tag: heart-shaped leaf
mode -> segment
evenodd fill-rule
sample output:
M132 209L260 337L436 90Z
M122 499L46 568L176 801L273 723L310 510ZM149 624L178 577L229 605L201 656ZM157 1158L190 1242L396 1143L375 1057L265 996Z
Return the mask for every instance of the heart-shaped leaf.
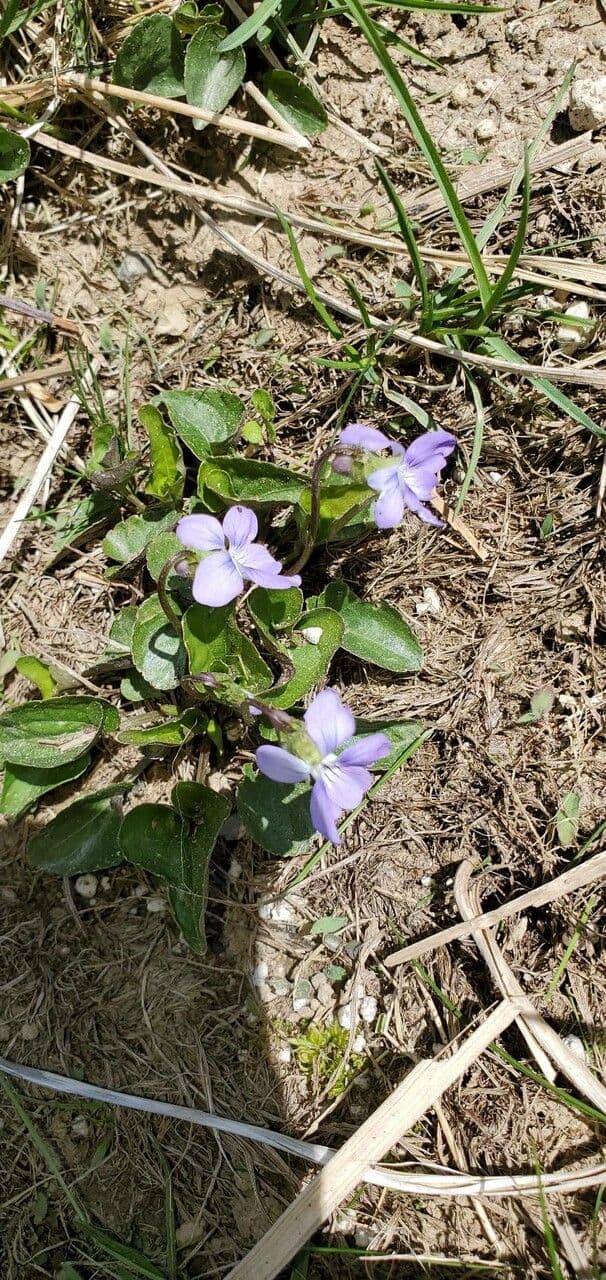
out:
M347 745L351 745L358 742L368 735L379 732L384 733L389 739L392 745L389 755L379 760L374 768L379 774L386 771L399 760L403 761L409 758L422 743L428 735L421 723L417 721L397 721L356 719L356 733Z
M309 487L309 480L280 466L238 456L227 457L218 457L201 465L199 473L199 493L206 489L228 502L236 501L256 505L291 505L299 503L303 494Z
M134 515L116 525L103 540L102 546L105 554L124 565L142 554L148 544L156 534L171 528L176 523L177 517L176 511L158 507L153 507L142 513Z
M192 676L209 673L219 676L227 676L232 683L243 691L258 693L272 685L272 672L251 641L238 628L234 619L232 606L216 609L194 603L186 612L183 618L183 637L189 660L189 669Z
M302 591L295 586L284 590L255 588L248 597L247 606L255 624L262 635L272 643L285 641L275 634L292 629L300 617L304 602Z
M167 619L157 595L153 594L139 606L132 634L132 655L134 664L139 672L150 685L159 690L169 690L178 687L186 670L186 654L181 640Z
M227 444L236 437L243 419L244 407L239 397L225 390L191 388L186 390L165 391L157 398L157 402L164 405L176 433L197 459L204 459L216 449Z
M64 765L78 758L90 747L101 733L108 704L91 697L67 697L26 703L0 715L0 760L29 768L53 769Z
M29 142L24 138L11 131L4 126L0 124L0 184L6 183L19 177L24 173L29 164L31 155Z
M244 778L238 789L237 801L239 814L253 840L269 854L279 857L293 857L307 852L315 833L310 816L310 787L305 783L287 787L279 785L260 774L254 775L251 765L245 765Z
M156 407L152 403L140 407L138 416L147 433L150 444L151 473L146 484L147 493L176 506L181 502L184 487L185 471L182 452L171 426L166 423Z
M278 688L263 695L263 700L273 707L288 709L297 703L326 675L332 658L342 642L344 631L344 623L337 613L328 608L319 608L306 613L299 619L296 629L282 647L293 669L293 675Z
M72 761L53 769L29 768L13 764L6 764L0 802L0 812L9 818L18 818L34 806L42 795L81 776L90 767L91 757L88 752Z
M29 841L29 853L33 864L40 869L60 875L77 875L104 869L117 865L122 859L118 838L121 822L120 808L114 798L128 790L127 786L115 785L75 802L61 812Z
M152 578L157 581L165 565L181 551L183 551L183 545L172 530L154 535L153 539L148 543L146 551L146 562L148 570ZM173 586L172 575L168 575Z
M125 817L120 832L120 846L123 856L129 861L160 877L168 883L170 900L175 916L190 947L202 955L206 949L204 918L208 889L208 878L210 858L221 826L229 812L230 806L226 798L197 783L176 784L173 793L174 806L145 804L132 809Z
M399 612L392 606L385 603L377 605L361 600L342 581L332 581L322 593L321 601L339 614L344 624L344 633L340 646L348 652L387 670L400 673L418 671L423 664L423 651L411 628Z
M179 746L193 737L194 732L203 732L205 722L195 709L190 709L169 720L158 721L150 725L138 726L131 722L137 718L132 716L130 723L127 719L123 729L116 735L117 741L123 744L138 746L142 748L148 746Z
M115 64L112 78L114 83L167 98L177 98L184 95L184 59L183 46L179 32L169 16L162 14L155 14L143 18L134 26L120 48Z
M224 52L219 47L226 34L224 27L204 24L192 37L188 46L185 61L185 90L188 103L214 113L222 112L242 82L246 68L246 60L243 50L239 48ZM200 130L205 127L205 121L193 119L194 128Z
M316 136L325 130L328 124L328 116L323 105L306 85L291 72L278 69L271 69L264 78L264 91L268 100L285 120L286 125L308 137Z

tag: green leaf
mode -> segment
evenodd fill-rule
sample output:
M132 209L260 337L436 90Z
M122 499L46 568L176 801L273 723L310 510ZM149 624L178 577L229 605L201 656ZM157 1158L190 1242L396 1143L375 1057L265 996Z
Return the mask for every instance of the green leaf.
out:
M91 764L91 755L87 753L72 761L53 769L29 768L13 764L6 764L0 802L0 812L6 816L15 819L21 816L35 805L41 796L54 789L81 776Z
M67 697L26 703L0 715L0 760L29 768L54 769L75 760L90 748L102 731L106 705L103 701L90 697Z
M142 1277L146 1280L166 1280L165 1273L153 1264L142 1252L130 1245L126 1245L88 1222L80 1222L80 1229L95 1245L122 1266L126 1270L119 1272L123 1280L126 1274L131 1274L137 1277Z
M219 46L220 52L228 52L241 47L247 41L253 37L268 20L275 13L280 9L283 0L263 0L254 8L253 13L240 24L236 29L223 39Z
M159 507L153 507L140 514L133 515L115 526L103 539L102 548L106 555L123 565L141 555L150 541L157 533L167 530L176 523L178 512Z
M362 514L364 519L370 519L370 506L375 496L367 485L352 483L350 477L339 477L335 474L329 483L321 486L317 543L324 543L334 538L338 531L350 528L350 523L356 516L361 505L365 503L366 509ZM300 507L309 516L311 512L311 491L307 490L302 496Z
M57 534L53 543L54 559L63 551L84 541L106 523L115 517L119 509L118 499L113 495L96 489L92 494L70 506L62 512L57 524Z
M147 433L150 443L151 474L145 488L147 493L178 506L182 500L185 477L185 470L182 452L171 426L167 425L156 407L152 403L140 407L138 416Z
M304 603L302 591L295 586L284 590L271 590L263 588L254 588L247 600L247 606L254 622L261 634L272 643L276 642L275 632L290 631L300 617Z
M284 650L293 668L293 675L277 689L264 693L263 700L273 707L288 709L301 700L326 674L332 658L341 644L344 633L344 623L337 613L328 608L319 608L304 614L298 621L297 626ZM302 633L310 629L314 637L314 642L307 641Z
M246 60L243 50L239 48L225 51L221 49L224 28L206 24L194 34L189 43L185 59L185 90L188 103L214 113L222 112L242 82L246 68ZM205 128L205 121L193 119L193 127L198 130Z
M137 611L137 605L130 605L124 607L115 617L110 630L107 654L130 654L131 650L132 635L136 619Z
M538 722L550 713L555 700L554 692L550 687L546 687L535 692L532 696L530 702L530 709L518 718L518 723L522 724Z
M183 618L183 639L188 654L190 673L195 676L207 672L226 677L244 691L257 693L269 687L272 681L272 672L251 641L238 629L233 616L233 607L215 608L194 604L186 612Z
M581 797L578 792L572 791L565 795L556 815L556 828L559 842L562 847L566 848L573 844L576 838L578 829L578 821L581 803Z
M148 570L152 578L157 581L165 565L170 560L183 549L183 545L172 530L155 535L152 540L148 543L146 551L146 562Z
M266 97L284 119L293 129L308 137L313 137L323 132L328 124L328 117L324 106L314 95L309 88L290 71L271 69L264 78L263 86ZM260 11L256 8L255 17Z
M297 504L309 486L308 479L277 465L246 458L233 456L217 458L201 463L198 485L199 492L206 488L229 503L235 501L260 505Z
M16 668L21 675L36 685L42 698L47 699L52 698L56 691L56 682L48 666L33 655L22 655L16 662Z
M190 389L163 392L157 399L166 409L175 432L198 459L204 459L218 447L227 444L237 436L244 414L244 406L239 397L228 391L211 389Z
M153 594L139 606L132 634L132 654L134 665L147 682L158 690L170 690L178 687L186 670L186 655L182 642L164 613L157 594Z
M168 15L156 14L144 18L135 25L120 48L114 67L112 79L114 83L167 98L177 98L184 95L184 59L182 42L178 30Z
M115 785L77 801L61 811L47 826L33 836L29 843L29 854L35 867L55 874L72 876L104 869L118 865L122 859L118 838L121 822L120 810L113 802L116 796L127 790L127 785Z
M202 733L205 721L199 717L199 713L194 709L189 709L179 716L142 727L129 727L129 720L125 721L127 726L116 735L116 740L123 744L142 747L149 746L179 746L192 738L195 730Z
M147 700L157 698L157 692L137 671L133 670L123 677L120 683L120 694L126 700L138 703Z
M310 936L323 936L340 932L348 923L348 918L343 916L326 916L315 920L311 926L310 931Z
M338 613L344 624L344 634L340 646L353 655L390 671L401 673L421 670L423 662L423 651L413 632L398 610L386 603L376 605L359 599L342 581L332 581L321 595L321 602Z
M307 852L315 833L310 816L310 787L305 783L290 787L281 786L260 774L254 775L250 764L244 767L244 779L238 789L237 798L238 812L248 832L254 841L269 854L279 857L294 857Z
M394 766L401 757L403 752L407 752L406 759L410 756L423 739L424 729L422 724L417 721L397 721L356 719L356 733L347 745L356 743L370 734L378 732L386 734L392 745L392 749L389 755L378 761L375 768L378 773L385 773Z
M31 155L29 141L12 132L4 126L0 124L0 184L16 179L24 173L29 164Z
M131 810L124 819L120 832L120 849L126 859L165 880L170 887L170 900L177 920L190 947L202 955L206 949L204 915L207 897L209 862L221 826L229 812L230 806L226 798L196 783L177 784L173 792L174 806L145 804Z

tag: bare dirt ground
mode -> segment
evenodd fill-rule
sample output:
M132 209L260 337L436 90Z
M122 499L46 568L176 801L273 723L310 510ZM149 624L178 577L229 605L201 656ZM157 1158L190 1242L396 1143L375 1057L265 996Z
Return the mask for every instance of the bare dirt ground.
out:
M288 895L282 920L259 910L301 867L265 857L244 838L220 842L212 874L208 955L194 958L179 938L157 885L123 868L102 877L91 905L27 864L27 837L74 794L68 787L23 823L2 828L0 1052L9 1058L128 1091L206 1109L339 1146L420 1057L432 1054L493 1003L498 995L470 940L434 952L419 968L382 964L403 938L421 937L457 918L452 876L463 857L484 866L482 906L488 907L562 871L603 818L606 789L604 706L605 573L603 524L598 517L603 444L518 380L494 379L484 385L487 414L482 458L462 514L491 552L485 565L458 536L409 522L354 549L327 551L327 572L402 608L425 646L425 667L417 677L394 677L342 655L331 674L358 716L420 719L432 735L349 831L342 847ZM311 360L334 349L307 304L230 253L172 196L35 149L17 226L9 236L10 198L5 196L10 293L29 299L43 278L57 314L77 319L94 347L104 335L103 393L115 413L129 395L135 408L162 387L226 383L243 396L263 385L278 404L276 458L300 465L316 456L349 384ZM182 1277L224 1275L291 1201L309 1170L266 1149L185 1125L29 1091L21 1095L68 1179L105 1229L156 1258L163 1254L166 1168L172 1173ZM420 13L395 20L399 30L444 63L445 75L415 65L409 83L454 176L493 160L512 162L535 132L574 56L583 75L605 74L606 18L600 4L522 1L500 16L468 21ZM307 1278L473 1275L480 1262L504 1276L552 1276L539 1201L467 1201L391 1195L367 1188L345 1207L315 1244L355 1246L397 1257L379 1264L350 1256L312 1254ZM600 1158L603 1130L489 1052L401 1144L398 1156L487 1173L549 1171ZM243 144L148 116L137 121L140 137L202 179L294 210L350 218L372 230L388 215L369 150L335 124L296 160L258 146L242 170ZM49 568L52 521L33 521L2 569L4 641L82 672L102 653L114 611L141 596L141 585L110 586L96 540ZM603 905L598 900L555 993L548 986L591 893L583 892L517 918L500 931L502 949L525 989L557 1030L580 1037L598 1077L605 1071ZM98 1260L12 1107L3 1100L2 1276L9 1280L56 1277L69 1261L86 1280L125 1274ZM316 51L317 77L334 111L382 151L402 192L424 191L430 181L369 50L349 25L326 23ZM580 162L549 171L534 183L528 245L605 261L604 148L598 133ZM392 395L406 392L457 435L463 461L470 457L474 415L460 372L448 361L425 361L393 341L379 388L361 393L350 416L384 426L399 415ZM335 257L336 241L300 234L301 247L315 282L339 293L335 272L347 270L373 308L394 300L394 283L409 277L408 260L355 248ZM291 1042L332 1024L354 977L378 1006L354 1046L358 1075L334 1098L327 1064ZM1 491L7 519L43 448L16 395L4 397ZM556 1231L562 1275L601 1275L594 1191L550 1200L550 1214L578 1238L592 1271L577 1270ZM536 364L558 353L554 326L522 307L508 319L511 344ZM271 225L220 214L220 222L248 248L291 270L288 250ZM128 142L74 107L73 140L138 164ZM563 796L572 789L581 795L579 834L572 849L561 849L553 821ZM193 776L196 761L183 757L148 769L146 798L164 798L176 776ZM334 913L351 922L336 943L309 936L309 922ZM124 748L98 761L89 786L115 778L131 761ZM147 273L127 289L117 273L127 253L146 254ZM60 506L75 479L67 466L54 473L45 510ZM550 713L535 723L520 722L534 694L547 688L554 696ZM440 214L428 229L432 246L458 248L453 229ZM578 404L603 421L604 394L570 388ZM313 982L312 1003L295 1012L292 993L303 978ZM69 438L76 455L86 456L88 426L82 417ZM466 206L478 226L496 198L492 191ZM11 675L4 690L9 703L30 695L26 681ZM514 1057L527 1061L525 1043L511 1030L502 1041ZM382 937L360 971L360 946L378 928ZM570 136L564 109L553 124L552 143ZM24 337L31 328L5 311L3 324ZM428 587L437 594L435 612L416 612ZM329 965L341 965L347 976L327 991ZM255 746L244 740L227 782ZM44 386L65 401L70 381ZM510 243L513 218L500 226L504 251ZM554 535L540 535L551 513ZM455 496L462 470L448 481Z

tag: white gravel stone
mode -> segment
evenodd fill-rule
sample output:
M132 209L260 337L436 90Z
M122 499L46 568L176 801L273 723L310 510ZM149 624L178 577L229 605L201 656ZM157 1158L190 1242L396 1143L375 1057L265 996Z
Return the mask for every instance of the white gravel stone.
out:
M292 1060L292 1050L289 1044L281 1047L278 1053L278 1061L282 1064L289 1065Z
M309 627L301 629L301 633L307 642L313 645L318 645L322 639L323 633L323 629L320 627Z
M352 1008L351 1003L347 1003L339 1008L337 1015L337 1020L339 1024L344 1030L349 1031L352 1025Z
M29 1042L34 1040L37 1038L40 1029L38 1024L34 1023L25 1023L21 1028L21 1038Z
M293 913L289 904L283 900L261 903L258 912L259 918L264 921L272 923L288 923L292 921L293 917Z
M421 877L420 883L423 887L427 887L431 886L433 879L431 875L425 875Z
M243 869L242 865L236 857L232 857L228 872L228 878L233 881L237 880L241 877Z
M438 594L433 587L425 587L423 594L423 599L415 602L415 609L418 616L429 614L433 616L438 616L441 611L441 602Z
M254 985L258 987L265 983L269 975L269 967L266 961L259 961L254 967L252 971L252 980Z
M77 877L74 885L75 891L79 896L85 899L91 899L96 896L98 885L98 880L96 876L92 874L84 874Z
M164 898L156 896L148 898L146 902L146 909L149 914L163 914L166 908L166 902Z
M488 117L478 122L475 131L475 135L479 142L487 142L493 139L497 133L497 123L493 118Z
M353 1042L352 1049L354 1053L361 1054L366 1053L367 1043L364 1034L360 1031L356 1036Z
M372 1023L376 1019L378 1010L378 1004L377 999L373 996L368 995L363 997L359 1005L359 1011L361 1019L367 1023Z
M580 132L597 128L606 124L606 76L600 76L575 80L570 88L568 113L570 125L573 130Z
M88 1122L84 1116L76 1116L73 1121L71 1127L71 1131L75 1136L83 1139L89 1137L89 1126Z
M592 338L595 326L584 324L578 327L572 324L568 325L564 323L557 328L556 338L559 348L566 353L573 353L580 350L588 344ZM564 315L583 321L588 321L592 318L587 302L582 300L572 304L566 308Z
M463 106L469 101L469 89L467 85L464 81L458 81L451 90L450 95L451 103L456 106Z
M581 1039L574 1034L570 1033L563 1038L565 1044L576 1057L585 1062L586 1060L586 1055L585 1048Z

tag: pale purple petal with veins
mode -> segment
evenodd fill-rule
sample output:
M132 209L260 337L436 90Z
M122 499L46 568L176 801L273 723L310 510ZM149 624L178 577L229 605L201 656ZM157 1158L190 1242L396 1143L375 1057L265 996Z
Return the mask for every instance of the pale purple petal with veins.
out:
M436 471L442 468L447 458L456 446L456 439L450 432L439 430L425 432L409 445L405 454L406 461L410 466L427 465L432 465Z
M337 846L342 842L336 824L341 815L340 809L330 798L322 779L318 779L315 783L311 792L310 809L311 820L315 829L325 838Z
M391 465L380 468L376 471L372 472L367 478L367 484L376 491L381 491L389 485L393 483L398 483L399 470L397 465Z
M298 783L310 777L309 767L299 758L281 747L273 745L263 745L257 749L255 756L256 763L261 770L268 778L281 783Z
M199 603L213 607L220 607L229 603L239 595L244 586L243 578L227 551L214 551L205 557L197 567L194 576L192 591L194 599Z
M334 764L323 764L322 778L329 798L343 810L352 810L358 806L366 792L372 784L372 776L366 768L352 765L342 767L338 759Z
M420 517L423 521L436 527L443 527L443 521L436 516L429 507L423 504L411 488L405 485L403 489L403 503L411 510Z
M323 757L334 751L355 734L355 719L352 713L342 702L336 690L328 688L322 691L313 699L304 715L304 720L307 731Z
M378 732L366 736L359 741L346 748L338 757L339 764L343 766L362 766L369 767L389 754L391 750L391 743L386 734Z
M353 447L360 447L372 452L378 452L392 447L392 442L379 430L373 427L358 423L351 423L340 433L339 443Z
M186 548L204 552L222 550L225 546L225 538L222 526L218 519L212 516L203 514L194 514L181 518L176 527L176 536Z
M396 478L396 482L391 482L382 490L373 507L373 516L378 529L387 529L396 527L401 521L404 513L405 502L402 488Z
M267 589L287 589L292 586L301 586L301 575L289 575L281 573L282 563L271 555L267 548L260 544L249 544L236 553L237 563L242 572L243 576L256 584Z
M241 505L236 505L228 510L223 521L223 531L229 542L231 548L238 550L245 547L256 538L258 531L258 522L255 513L251 510Z

